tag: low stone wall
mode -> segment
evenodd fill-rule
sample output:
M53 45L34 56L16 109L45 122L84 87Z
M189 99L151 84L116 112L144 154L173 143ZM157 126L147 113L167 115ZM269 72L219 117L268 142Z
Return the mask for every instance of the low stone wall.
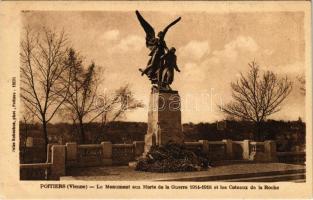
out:
M306 160L306 152L277 152L277 158L279 162L286 163L303 164L305 164Z
M20 167L20 180L48 180L49 177L51 173L51 163L37 163L33 164L21 164Z
M23 164L20 164L20 180L59 180L60 176L64 176L65 174L65 146L63 145L53 145L52 147L48 145L47 154L48 159L46 163ZM49 149L51 149L51 154L49 150Z
M45 146L34 146L32 147L20 147L20 162L24 164L39 163L45 162Z
M73 159L76 158L76 164L79 166L85 167L92 166L98 166L103 164L104 157L103 154L103 149L102 145L77 145L77 147L76 149L72 149L76 152L77 155L75 155L73 151L69 151L67 147L67 150L68 154L72 154ZM67 163L71 162L71 160L67 158Z
M209 160L213 161L224 160L248 160L266 162L273 161L277 161L276 150L276 145L274 141L254 142L249 140L239 141L233 141L226 139L228 140L217 141L213 141L201 140L197 142L185 142L186 148L192 150L196 150L201 149L202 152L208 155Z
M107 166L112 165L128 165L129 161L133 161L144 153L144 141L136 141L131 144L113 144L110 142L103 142L100 144L89 144L79 145L75 143L66 143L66 145L53 145L49 144L47 147L47 163L25 164L21 164L20 167L21 180L57 180L66 174L66 168L75 167ZM277 161L276 146L275 141L255 142L247 140L241 141L234 141L230 140L216 141L199 140L198 142L185 142L184 144L186 148L194 151L201 151L203 153L208 155L209 160L213 161L224 160L249 160L266 162L273 161ZM284 157L284 155L280 154L280 158Z
M212 161L226 159L228 158L227 153L227 149L225 142L208 142L208 156L210 161Z
M66 146L66 156L67 154L66 163L66 167L80 167L101 166L105 166L114 164L115 165L121 165L125 164L126 165L131 161L135 160L135 158L141 156L144 150L144 141L136 141L131 144L113 144L110 142L103 142L100 144L94 144L78 145L75 143L68 143L64 146Z
M232 157L237 160L242 160L243 158L244 146L242 141L232 141Z
M197 151L201 150L202 152L203 148L203 144L200 142L185 142L184 144L186 148L187 149L193 151Z
M226 143L223 141L214 141L200 140L197 142L185 142L184 144L187 149L193 151L200 151L203 153L208 155L209 160L217 160L224 159L227 155Z
M267 162L273 161L277 161L276 149L276 145L274 141L265 141L263 142L250 142L249 148L250 150L250 154L249 159L251 160Z
M79 145L75 143L66 143L65 148L66 146L66 167L89 167L100 166L111 165L112 163L111 153L110 153L112 144L110 143L103 142L100 144L87 144Z
M112 158L113 164L118 165L124 165L124 164L128 165L129 162L135 160L135 151L134 144L113 144L112 147Z

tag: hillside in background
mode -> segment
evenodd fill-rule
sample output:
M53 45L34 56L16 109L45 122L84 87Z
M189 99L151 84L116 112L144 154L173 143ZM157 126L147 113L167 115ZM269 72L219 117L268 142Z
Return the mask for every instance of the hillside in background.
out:
M195 141L203 139L212 141L226 139L238 140L251 139L254 128L252 122L236 121L232 121L228 120L224 121L211 123L204 123L192 124L194 123L183 124L183 130L185 137L185 141ZM113 143L131 143L134 141L143 141L147 128L147 124L142 122L126 122L118 121L116 122L112 122L103 127L98 123L94 123L86 125L88 139L90 143L99 143L102 141L110 141ZM298 143L305 144L305 123L300 120L296 121L281 121L269 120L264 123L263 134L264 140L271 139L277 140L280 139L292 139ZM60 123L56 124L48 124L49 143L63 143L77 141L77 132L74 125L66 123ZM28 125L28 130L25 129L26 125L21 122L20 127L21 138L33 137L38 138L42 137L41 132L41 128L39 124L34 124Z

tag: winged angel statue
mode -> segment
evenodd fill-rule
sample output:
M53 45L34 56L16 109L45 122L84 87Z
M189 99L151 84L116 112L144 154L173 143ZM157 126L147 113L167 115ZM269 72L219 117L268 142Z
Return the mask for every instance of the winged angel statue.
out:
M149 54L150 58L145 69L139 69L142 75L147 75L153 85L156 83L159 89L167 90L171 90L169 85L173 82L174 76L174 69L179 72L180 72L177 66L176 61L176 57L175 53L176 49L173 47L169 49L168 48L164 39L166 34L170 27L171 27L181 20L181 16L164 28L164 30L159 32L156 38L155 33L153 28L142 16L137 10L136 13L138 19L146 34L146 47L150 49L151 52Z

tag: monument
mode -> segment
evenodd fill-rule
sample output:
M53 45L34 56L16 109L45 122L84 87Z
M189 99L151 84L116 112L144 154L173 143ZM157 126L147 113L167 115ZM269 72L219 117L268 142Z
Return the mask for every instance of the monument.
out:
M162 31L160 31L156 38L154 29L142 16L137 10L136 13L137 17L146 34L146 45L151 51L149 55L150 57L146 67L144 69L140 68L141 76L146 75L151 82L152 86L149 103L148 120L148 128L145 137L145 151L144 155L150 150L151 146L157 145L160 146L170 143L182 144L184 140L181 123L181 110L180 112L181 104L180 97L177 91L173 90L170 86L174 79L174 70L180 72L176 62L177 59L175 54L176 50L174 47L168 48L164 39L167 31L181 19L180 17L171 23Z

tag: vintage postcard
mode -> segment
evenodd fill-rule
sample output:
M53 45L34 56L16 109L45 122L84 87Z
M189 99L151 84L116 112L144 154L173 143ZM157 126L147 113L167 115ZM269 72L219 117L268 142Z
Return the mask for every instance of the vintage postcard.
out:
M233 1L221 1L215 2L199 1L128 1L113 2L103 1L12 1L0 3L0 47L0 77L1 138L0 143L0 199L110 198L143 198L147 199L182 198L312 198L312 74L311 1Z

